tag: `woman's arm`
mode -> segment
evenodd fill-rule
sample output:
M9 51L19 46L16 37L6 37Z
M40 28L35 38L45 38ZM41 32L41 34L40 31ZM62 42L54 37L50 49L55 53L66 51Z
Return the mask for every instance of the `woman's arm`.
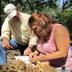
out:
M63 26L58 26L55 31L55 36L54 34L55 42L57 47L57 51L51 54L43 56L43 60L49 60L59 58L66 57L67 56L70 44L70 40L69 35L67 29Z

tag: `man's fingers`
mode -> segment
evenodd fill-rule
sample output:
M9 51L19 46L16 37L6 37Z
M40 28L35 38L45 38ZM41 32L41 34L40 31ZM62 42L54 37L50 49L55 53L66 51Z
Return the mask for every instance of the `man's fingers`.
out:
M28 52L26 49L24 52L24 56L27 56Z
M24 52L24 56L26 56L25 50Z
M7 45L7 49L10 49L10 47L11 46Z
M25 57L26 56L30 54L31 52L31 50L30 49L26 49L24 52Z

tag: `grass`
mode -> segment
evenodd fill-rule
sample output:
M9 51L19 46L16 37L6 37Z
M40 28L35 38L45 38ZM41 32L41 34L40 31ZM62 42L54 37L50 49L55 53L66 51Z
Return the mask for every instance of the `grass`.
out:
M69 42L72 43L72 41Z
M70 41L70 45L72 46L72 41Z

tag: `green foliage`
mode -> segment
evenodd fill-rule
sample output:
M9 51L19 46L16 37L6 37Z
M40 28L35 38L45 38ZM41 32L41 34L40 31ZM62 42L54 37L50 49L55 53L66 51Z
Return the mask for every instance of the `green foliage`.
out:
M72 12L72 9L71 8L67 8L64 12Z
M39 13L47 14L52 18L56 19L54 18L57 16L54 9L49 7L48 5L45 9L42 9L44 10Z
M13 3L15 6L17 6L21 12L28 13L28 14L31 14L35 12L40 12L43 11L47 6L50 6L50 8L54 8L57 7L57 4L54 2L57 1L57 0L54 1L54 0L52 1L52 0L48 0L46 1L46 0L7 0L5 1L5 0L3 0L1 1L1 17L2 17L2 21L1 24L2 24L6 16L3 10L4 8L8 3ZM53 13L49 13L52 16L51 14ZM50 9L50 11L53 11ZM55 17L53 16L53 17ZM50 3L51 3L51 4ZM53 12L54 13L54 12Z
M5 6L9 3L12 3L19 8L20 11L26 13L31 14L35 12L37 12L47 14L52 18L54 18L57 22L62 24L66 26L68 29L70 35L72 38L72 6L71 8L72 4L72 0L66 0L63 4L62 8L60 8L60 5L58 1L61 1L59 0L2 0L1 3L1 9L0 7L1 13L1 19L2 17L1 22L1 26L3 24L4 20L6 17L6 15L3 10Z
M67 8L71 8L72 6L72 0L63 0L62 11L63 13L65 9L66 11Z

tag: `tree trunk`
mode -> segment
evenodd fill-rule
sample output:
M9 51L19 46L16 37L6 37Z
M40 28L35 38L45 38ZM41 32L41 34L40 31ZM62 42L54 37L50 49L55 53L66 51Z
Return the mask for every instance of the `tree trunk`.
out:
M63 0L62 11L63 13L64 11L64 0Z

